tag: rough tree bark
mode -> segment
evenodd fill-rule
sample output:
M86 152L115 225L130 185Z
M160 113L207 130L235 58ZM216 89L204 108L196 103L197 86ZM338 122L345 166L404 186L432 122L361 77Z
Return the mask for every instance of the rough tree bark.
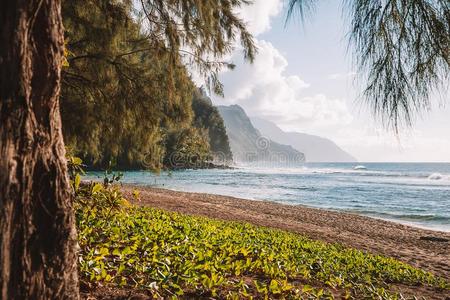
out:
M59 0L0 0L0 299L79 299L76 258L76 236L61 127L59 108L60 73L63 51L63 31Z

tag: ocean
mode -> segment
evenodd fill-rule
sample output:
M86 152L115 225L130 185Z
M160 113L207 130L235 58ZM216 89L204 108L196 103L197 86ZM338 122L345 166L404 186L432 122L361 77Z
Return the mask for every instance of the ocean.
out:
M232 169L189 170L164 172L158 175L145 171L124 172L123 182L127 183L185 191L225 195L256 200L267 200L292 205L301 205L332 210L349 212L430 229L450 232L450 163L306 163L302 166L291 168L242 165ZM101 173L88 173L87 179L102 177Z

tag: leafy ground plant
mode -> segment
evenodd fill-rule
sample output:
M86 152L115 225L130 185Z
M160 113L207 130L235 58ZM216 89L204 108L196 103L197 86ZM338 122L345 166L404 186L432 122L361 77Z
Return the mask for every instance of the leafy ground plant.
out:
M166 212L146 207L131 206L123 197L117 185L104 185L100 183L80 184L73 180L76 189L76 213L80 247L79 264L82 281L89 286L104 285L124 289L140 290L156 298L181 298L258 299L270 298L287 299L404 299L417 289L430 289L435 294L445 295L450 292L449 283L432 275L391 258L373 255L338 245L318 242L297 234L236 222L227 222ZM402 295L403 290L410 291Z

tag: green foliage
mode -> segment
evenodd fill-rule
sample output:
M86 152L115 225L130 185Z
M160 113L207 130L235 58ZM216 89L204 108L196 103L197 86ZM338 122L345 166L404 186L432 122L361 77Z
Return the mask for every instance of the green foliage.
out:
M104 0L92 0L88 1L63 1L63 16L66 32L66 63L62 75L61 113L66 144L91 167L99 169L108 167L112 161L115 167L122 169L137 169L146 168L156 170L166 167L171 167L167 158L174 155L172 151L182 149L184 153L188 148L190 157L209 158L208 148L209 140L203 138L207 124L193 124L194 113L192 109L192 100L195 89L184 65L172 62L174 53L159 43L156 37L152 40L144 33L143 26L133 14L133 9L130 3ZM190 143L179 136L192 133L194 142Z
M445 292L450 290L450 283L394 259L370 254L336 245L311 240L300 235L243 223L221 221L166 212L151 208L131 206L123 197L117 185L106 185L99 183L89 183L75 188L75 205L80 249L79 268L82 280L89 284L100 283L118 287L149 290L155 296L166 297L209 297L238 299L254 297L300 299L331 299L335 297L347 299L401 299L402 295L391 292L392 285L400 287L430 286ZM140 195L133 193L137 199Z
M225 126L224 121L216 107L212 105L211 101L204 93L202 89L198 89L194 94L192 105L195 117L194 118L194 126L208 131L210 148L215 161L223 164L229 162L233 159Z
M164 159L164 166L170 169L200 168L211 158L208 138L205 131L197 128L189 128L169 133L166 140L166 155Z
M84 173L82 161L81 159L68 153L67 158L70 183L74 193L74 202L76 210L87 209L93 212L101 212L104 218L106 211L108 215L114 210L120 210L124 207L130 206L129 204L120 191L120 187L118 184L124 174L120 173L116 173L110 170L105 171L103 183L97 182L82 182L81 177ZM140 195L137 193L133 195L137 199Z
M151 168L160 168L164 150L162 144L165 129L175 124L179 126L189 126L193 117L190 108L193 87L184 68L173 69L172 76L168 77L168 54L164 53L140 52L124 55L142 46L149 46L147 40L142 40L139 25L131 19L130 8L116 2L101 0L93 1L63 1L63 15L67 42L69 67L63 70L61 105L64 135L67 144L91 166L106 167L111 160L120 168L141 168L143 161L152 162Z
M180 295L193 292L197 295L226 297L252 295L318 298L324 299L346 294L356 299L367 296L383 299L396 299L397 295L389 293L390 284L439 286L449 288L448 284L424 272L392 259L368 254L355 250L313 241L298 235L242 223L217 221L205 218L193 217L146 208L131 207L105 218L100 214L87 209L80 209L77 214L79 241L81 247L80 266L81 275L88 281L110 283L124 287L150 289L161 296Z
M244 58L253 62L256 52L256 47L252 36L248 31L245 23L241 20L236 12L241 6L249 5L252 1L244 0L212 0L203 1L181 0L140 0L145 32L149 38L160 47L171 53L171 62L176 65L184 61L194 66L199 72L207 77L208 86L219 94L223 94L222 86L217 79L218 73L224 66L232 69L234 65L223 60L223 58L234 50L235 44L239 42L243 51Z

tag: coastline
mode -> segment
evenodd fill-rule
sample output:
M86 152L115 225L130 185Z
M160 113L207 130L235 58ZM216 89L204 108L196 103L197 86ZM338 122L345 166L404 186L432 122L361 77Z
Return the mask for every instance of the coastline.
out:
M390 218L384 218L379 216L362 214L358 214L357 212L347 211L341 211L343 212L362 216L378 220L380 220L394 223L407 226L409 227L416 228L428 231L437 232L439 233L450 234L450 230L447 230L443 229L437 225L435 226L426 225L418 224L414 222L410 221L407 221ZM342 212L338 210L337 210L333 210L331 211Z
M394 222L351 213L320 209L297 205L289 205L266 201L250 200L212 194L183 192L151 187L124 184L122 188L126 199L133 199L132 192L137 189L140 193L140 201L133 201L136 205L148 206L165 210L187 214L231 221L241 221L263 226L296 232L314 239L332 243L338 243L345 246L391 257L423 269L441 277L450 278L450 233L414 227Z

